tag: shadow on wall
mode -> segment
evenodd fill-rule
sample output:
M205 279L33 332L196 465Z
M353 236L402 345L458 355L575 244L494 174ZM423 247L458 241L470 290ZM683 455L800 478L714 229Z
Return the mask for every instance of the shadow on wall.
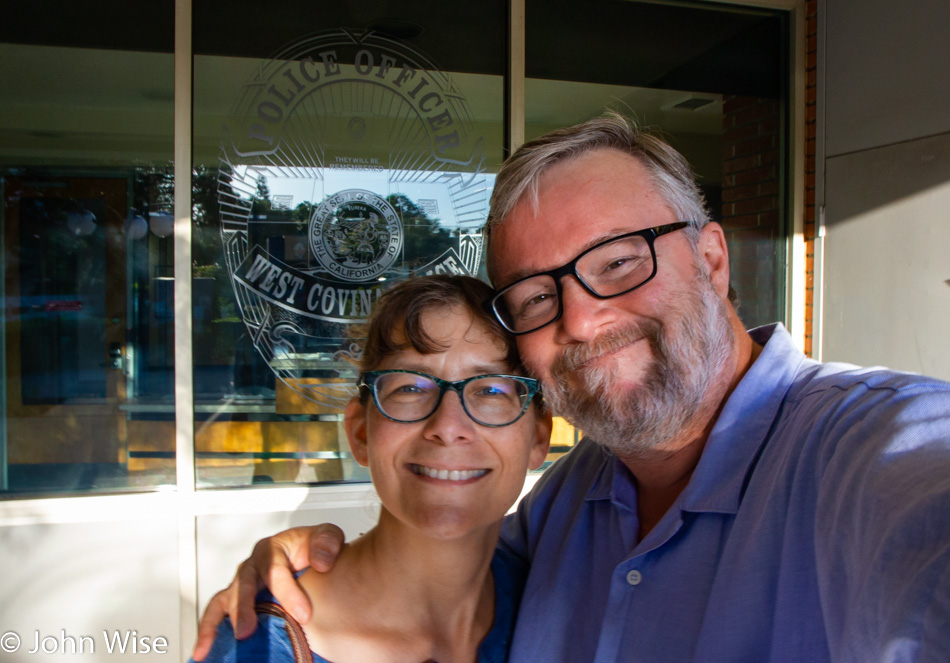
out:
M829 229L835 225L846 222L867 212L878 209L950 183L950 133L830 158L826 162L826 225ZM948 217L934 218L935 223L947 223ZM896 238L900 233L900 225L895 223Z
M822 358L866 365L882 364L897 369L950 379L950 356L946 351L946 331L950 324L950 199L950 134L838 157L827 162L826 231L824 249Z

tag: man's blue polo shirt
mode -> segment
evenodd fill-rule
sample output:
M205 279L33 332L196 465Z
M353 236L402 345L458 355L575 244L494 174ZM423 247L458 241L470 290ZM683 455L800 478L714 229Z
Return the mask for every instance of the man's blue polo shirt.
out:
M657 526L638 544L636 482L627 468L606 450L588 439L549 469L503 528L503 543L532 563L511 650L511 662L696 662L950 661L950 385L941 381L884 370L815 362L800 354L781 325L753 330L753 338L765 348L725 404L687 487Z

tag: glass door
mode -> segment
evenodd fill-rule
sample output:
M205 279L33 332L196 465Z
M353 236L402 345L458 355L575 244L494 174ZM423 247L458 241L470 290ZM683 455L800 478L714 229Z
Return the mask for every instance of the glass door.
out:
M5 358L9 379L6 384L7 440L7 489L54 490L125 485L127 434L122 408L126 399L126 217L127 179L121 178L87 177L12 177L5 180L5 243L6 339Z

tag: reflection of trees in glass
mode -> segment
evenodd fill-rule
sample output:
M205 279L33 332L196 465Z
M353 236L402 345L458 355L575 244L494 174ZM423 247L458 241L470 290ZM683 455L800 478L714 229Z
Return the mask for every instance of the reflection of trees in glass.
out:
M219 187L229 187L230 177L228 172L197 165L192 174L192 274L194 279L203 279L201 287L196 287L192 294L195 301L195 343L196 363L225 364L233 362L236 339L243 326L238 310L225 261L220 225Z
M225 182L229 181L228 174L202 166L196 166L192 175L192 261L196 270L202 269L206 272L208 267L217 267L224 275L223 252L221 245L218 194L218 181L221 176Z
M315 207L311 202L305 201L297 205L293 211L292 218L299 221L309 222Z
M203 302L195 301L195 339L196 361L203 364L227 365L235 361L236 346L243 327L227 267L221 237L220 192L230 187L230 173L205 166L195 166L192 179L192 240L193 278L204 279L194 293L202 296L209 309L198 311ZM404 194L396 193L386 197L387 202L398 212L403 228L403 247L401 261L395 268L414 271L430 263L457 243L457 231L440 225L439 219L430 217L421 206ZM266 177L258 176L253 194L248 199L250 220L266 220L266 236L281 239L305 236L316 204L310 201L302 201L291 210L273 206L271 193ZM151 173L150 187L157 187L170 198L173 191L172 173ZM143 193L143 199L157 198L154 190L149 194ZM263 236L249 239L253 242L265 241ZM279 255L280 260L289 260L289 255Z
M194 279L203 279L193 292L195 299L195 349L197 362L220 365L227 365L234 362L238 338L244 330L227 266L222 241L219 195L230 188L231 176L228 171L200 165L194 167L192 175L192 274ZM300 203L294 211L273 208L270 191L265 176L257 177L255 193L249 198L251 219L265 218L269 221L286 219L294 222L293 232L303 233L313 207L309 202ZM286 228L275 226L277 233L285 232Z
M133 209L147 219L150 212L172 212L174 203L174 174L171 166L165 167L149 167L138 169L133 182Z
M399 214L403 224L404 232L403 251L406 268L413 269L423 266L443 253L446 249L455 244L456 233L440 225L438 219L430 218L424 210L404 194L390 194L386 199Z
M272 209L272 203L270 199L271 194L264 175L259 175L256 181L256 191L251 200L251 214L252 218L256 218L267 215Z

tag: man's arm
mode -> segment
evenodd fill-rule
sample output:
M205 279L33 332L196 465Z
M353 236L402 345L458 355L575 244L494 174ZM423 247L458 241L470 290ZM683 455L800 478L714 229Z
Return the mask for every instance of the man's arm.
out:
M345 539L342 530L330 523L309 527L299 527L287 530L258 542L251 556L240 565L229 587L213 596L201 618L193 657L197 661L203 660L213 643L218 626L227 614L230 618L237 639L243 639L252 634L257 624L254 608L254 599L258 591L266 586L295 619L302 622L310 618L311 606L309 600L294 578L294 573L309 567L321 572L329 572L339 554ZM501 546L527 562L531 558L528 536L529 522L528 511L547 510L551 495L536 504L530 499L542 493L537 484L523 501L518 514L507 515L501 534ZM546 483L553 477L565 474L560 460L548 469L538 484Z
M950 388L923 378L896 377L880 385L870 384L866 397L840 410L833 428L837 443L825 469L816 528L817 568L833 660L870 660L948 661L950 637L945 627L950 616L950 486Z
M237 639L244 639L251 635L258 624L254 610L255 596L264 585L299 623L308 620L312 609L309 599L297 583L294 574L309 567L322 572L330 571L344 543L344 536L339 527L331 524L322 524L318 526L293 528L257 542L250 558L240 564L234 578L228 587L214 595L205 610L199 623L197 640L192 657L197 661L202 661L211 649L219 624L229 615Z

